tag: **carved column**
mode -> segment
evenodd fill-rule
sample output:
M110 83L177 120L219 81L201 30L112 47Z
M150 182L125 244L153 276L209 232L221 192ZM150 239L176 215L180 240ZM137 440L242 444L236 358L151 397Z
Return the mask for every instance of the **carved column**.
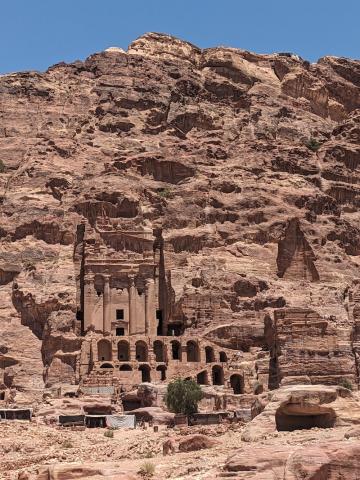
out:
M103 275L104 281L103 307L103 333L111 333L111 323L110 308L111 304L110 293L110 275Z
M156 335L156 320L155 297L155 287L153 278L146 280L145 293L145 333L148 335Z
M206 363L206 353L205 346L201 344L203 343L198 342L199 356L199 357L201 363ZM214 354L215 356L215 353Z
M129 334L135 334L137 333L136 314L136 290L134 276L132 275L130 276L129 277Z
M90 274L84 275L84 323L83 327L85 333L89 327L93 324L93 320L94 298L95 294L94 287L94 275Z

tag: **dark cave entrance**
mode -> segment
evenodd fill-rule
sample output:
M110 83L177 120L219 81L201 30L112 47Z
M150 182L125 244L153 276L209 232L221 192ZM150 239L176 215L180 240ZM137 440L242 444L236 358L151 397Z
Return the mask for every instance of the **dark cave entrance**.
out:
M309 408L308 410L305 405L302 412L299 408L291 410L280 407L277 411L275 417L277 431L289 431L309 429L317 427L318 428L331 428L335 426L336 416L332 409L327 409L319 407L315 409Z
M151 382L150 367L147 365L140 365L139 369L138 369L141 373L141 381L144 382Z
M239 394L243 394L244 392L244 382L242 376L238 374L232 374L230 378L230 383L233 390L234 394L238 395Z
M197 374L197 383L200 385L209 385L208 372L205 370Z
M224 374L223 369L221 366L215 365L212 369L212 375L213 385L224 385Z

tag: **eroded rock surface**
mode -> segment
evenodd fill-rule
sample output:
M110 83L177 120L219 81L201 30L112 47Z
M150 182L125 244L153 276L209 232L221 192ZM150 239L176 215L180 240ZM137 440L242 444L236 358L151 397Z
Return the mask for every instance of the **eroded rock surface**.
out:
M344 444L340 446L335 442L315 445L305 447L283 446L260 448L244 448L228 459L225 469L230 472L237 472L236 478L240 480L250 478L257 480L298 480L302 479L315 480L333 480L343 477L352 480L358 478L360 466L358 459L360 446L359 441L350 445Z
M5 391L16 405L40 402L45 389L80 383L93 359L84 335L89 339L98 334L84 331L83 305L85 246L94 246L99 239L93 235L96 225L112 224L118 231L154 233L154 254L159 256L160 275L168 303L166 313L178 334L199 339L203 366L197 370L190 360L185 375L214 390L203 401L204 409L245 409L249 420L265 407L264 392L299 384L358 387L360 348L359 206L360 202L360 112L359 61L327 56L312 64L292 54L261 55L237 49L219 47L204 50L168 35L148 33L133 42L126 51L114 47L71 64L60 63L43 72L24 72L0 76L0 334L0 401ZM106 229L98 235L109 253L123 251ZM143 392L128 401L139 401L138 407L151 408L156 402ZM239 373L226 372L226 382L220 373L226 362ZM165 386L164 372L159 370L156 382ZM110 372L103 372L104 383L111 380Z
M317 428L330 429L345 425L358 425L360 421L360 406L357 399L347 389L340 387L316 385L297 385L281 388L274 393L262 413L248 424L242 436L244 441L256 441L266 437L269 433Z
M114 48L92 55L83 62L55 65L44 73L28 72L2 76L0 80L1 108L0 148L4 171L0 174L2 189L0 284L3 323L12 315L32 331L34 345L38 339L43 342L43 365L51 382L67 370L63 353L79 350L69 338L70 332L80 333L74 317L79 303L72 257L79 240L79 226L85 218L92 226L98 217L114 218L131 224L163 229L167 267L171 270L174 293L173 313L189 328L200 334L215 327L224 344L226 325L236 323L243 329L241 347L253 347L253 333L240 325L254 310L271 313L278 307L309 307L333 329L344 350L337 360L339 373L357 383L352 341L353 318L347 295L358 275L358 196L359 94L358 61L327 57L312 65L294 55L260 55L229 48L200 49L188 43L166 35L149 33L133 42L127 52ZM63 322L61 329L49 321L54 311Z

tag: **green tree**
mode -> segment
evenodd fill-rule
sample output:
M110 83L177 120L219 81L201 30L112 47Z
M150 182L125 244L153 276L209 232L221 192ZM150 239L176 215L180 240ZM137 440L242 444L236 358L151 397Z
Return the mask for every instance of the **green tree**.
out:
M193 380L185 380L178 378L168 384L167 391L165 398L165 402L169 410L175 413L180 413L190 415L197 412L199 402L203 396L201 389L197 383Z

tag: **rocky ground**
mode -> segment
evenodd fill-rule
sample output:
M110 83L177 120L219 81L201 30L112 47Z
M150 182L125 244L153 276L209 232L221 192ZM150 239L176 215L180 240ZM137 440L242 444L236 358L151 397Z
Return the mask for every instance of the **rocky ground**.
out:
M334 476L320 477L314 476L319 466L319 462L308 462L312 469L307 476L285 476L286 466L277 457L281 455L281 460L299 453L306 448L308 458L322 448L324 452L320 461L326 465L326 453L335 444L337 451L345 450L349 453L353 448L360 449L359 429L344 427L333 429L317 429L289 432L278 432L270 435L254 444L242 441L241 436L244 427L238 425L183 428L175 431L160 427L159 432L155 433L152 429L140 430L114 431L114 438L108 438L103 434L109 430L103 429L71 430L32 423L25 425L19 422L1 424L4 439L1 445L0 478L10 480L37 478L42 469L41 465L55 466L62 464L64 468L70 463L79 464L85 477L87 467L99 462L105 467L113 466L118 474L122 472L140 479L139 472L144 463L149 462L155 466L154 478L191 479L240 478L265 478L269 480L285 479L320 479L359 478L348 473L355 468L356 462L354 458L347 459L348 477ZM162 444L171 436L176 442L197 433L204 434L218 442L214 447L200 451L180 452L167 456L162 455ZM63 475L56 478L60 480L75 477ZM346 463L343 470L339 470L338 475L346 471ZM260 477L256 476L264 473L268 476ZM105 475L99 478L109 478Z
M230 429L226 426L185 428L176 432L161 426L159 432L154 433L152 429L121 430L115 431L113 438L108 438L103 434L110 431L105 429L87 429L83 431L52 427L34 423L26 424L19 422L1 423L1 429L5 436L1 449L0 470L4 479L17 479L18 472L37 473L39 465L76 462L84 464L98 462L117 462L124 471L136 473L144 462L149 461L156 465L156 478L192 478L210 471L221 462L225 461L226 455L236 447L241 430L239 426ZM206 434L219 441L219 445L210 450L206 450L199 452L178 453L170 456L162 456L162 445L169 437L179 439L196 433Z

